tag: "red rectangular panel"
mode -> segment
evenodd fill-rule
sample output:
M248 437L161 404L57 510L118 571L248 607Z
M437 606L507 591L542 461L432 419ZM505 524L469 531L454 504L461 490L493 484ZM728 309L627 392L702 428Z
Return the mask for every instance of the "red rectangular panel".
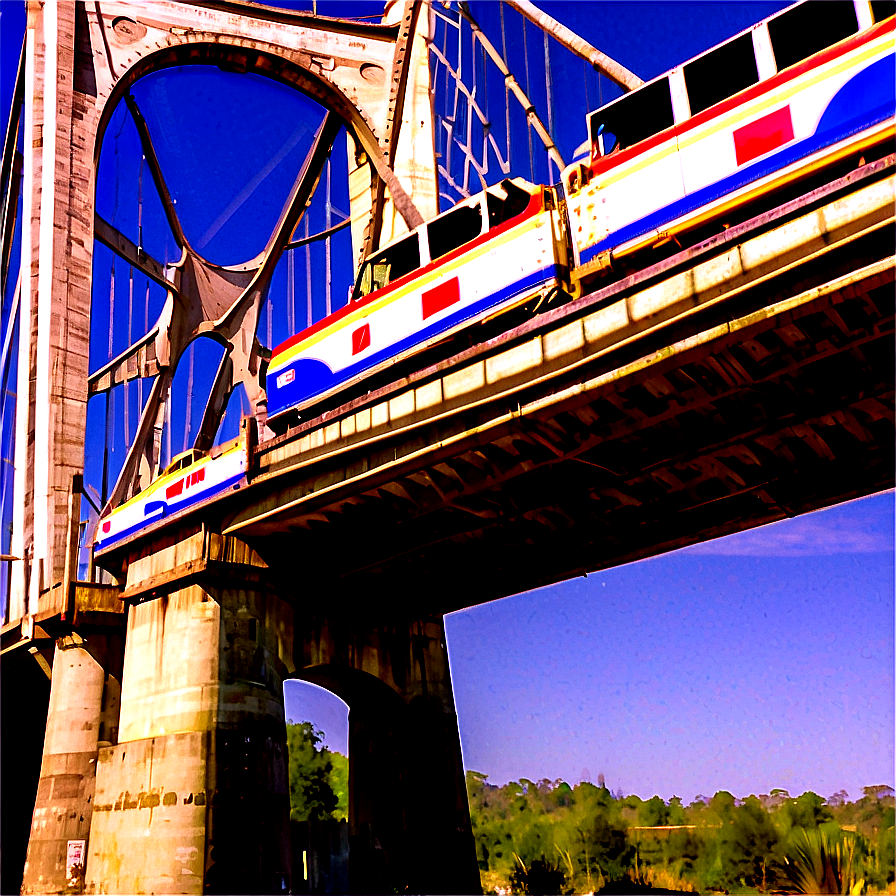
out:
M738 166L775 149L793 139L793 128L789 106L786 106L733 131L737 162Z
M175 483L166 488L166 500L178 496L182 494L184 486L184 479L182 478Z
M352 332L352 353L354 356L370 346L370 327L368 322Z
M424 320L455 303L460 300L458 278L454 276L451 280L445 281L432 289L422 293L422 316Z

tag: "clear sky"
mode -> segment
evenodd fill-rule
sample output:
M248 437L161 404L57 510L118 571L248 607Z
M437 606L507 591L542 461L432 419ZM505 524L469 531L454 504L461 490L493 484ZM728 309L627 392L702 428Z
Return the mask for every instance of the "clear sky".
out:
M651 796L691 798L724 789L741 796L782 787L795 794L811 789L826 797L843 788L856 797L867 784L893 783L894 733L893 569L894 495L890 492L449 615L447 629L465 767L486 773L495 784L524 777L592 781L602 772L610 789Z
M446 625L465 766L500 784L512 779L596 780L601 772L612 790L686 800L724 788L740 796L781 786L796 794L810 788L825 797L843 788L856 798L866 784L894 784L894 495L888 493L453 614ZM308 113L280 87L268 85L267 102L292 111L265 134L255 122L238 133L210 131L208 122L269 118L247 95L232 92L227 73L213 72L219 94L205 96L195 72L147 79L135 88L179 199L189 235L207 239L210 256L238 250L242 262L258 249L242 252L240 221L253 220L256 232L272 217L271 196L284 195L308 142ZM785 3L582 3L542 3L550 13L647 80L781 8ZM615 96L615 88L552 48L555 70L552 121L565 158L585 138L583 112ZM180 186L174 173L191 160L196 172L226 181L215 146L259 145L267 140L266 152L234 175L233 196L215 194L211 202L189 208L191 176ZM346 707L321 690L291 682L287 687L287 717L310 720L324 730L331 748L346 750ZM0 0L0 92L5 123L24 24L19 0ZM541 43L529 44L529 73L513 39L511 66L537 102L547 98L538 65L544 58ZM123 117L120 132L121 163L104 178L108 192L118 171L121 182L138 178L132 126ZM177 97L195 96L180 145L165 143L164 122L184 107ZM104 212L126 231L137 207L106 191ZM473 9L498 45L498 4L473 3ZM240 187L269 162L270 177L243 195ZM278 306L271 340L284 338L288 317ZM197 356L195 377L210 376L217 361ZM161 217L147 186L144 224ZM137 317L154 314L161 297L149 294ZM319 2L322 14L343 15L347 4ZM119 352L129 341L118 325L113 346L100 354ZM118 297L128 293L126 266L117 266ZM350 13L367 16L382 4L355 3ZM226 102L240 105L239 115L220 115ZM96 266L110 269L109 253L100 250ZM109 165L114 143L106 142L101 165ZM165 234L158 231L158 254L164 254Z

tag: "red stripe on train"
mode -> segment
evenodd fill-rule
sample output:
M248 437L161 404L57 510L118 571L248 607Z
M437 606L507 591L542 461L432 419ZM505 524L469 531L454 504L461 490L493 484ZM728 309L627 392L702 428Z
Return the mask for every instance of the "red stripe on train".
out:
M794 135L790 109L788 105L733 131L737 165L739 166L779 147L793 139Z
M360 327L352 332L352 355L356 355L370 346L370 327L369 323L365 323Z
M425 319L460 301L458 277L454 277L450 280L444 282L433 288L422 293L422 318Z

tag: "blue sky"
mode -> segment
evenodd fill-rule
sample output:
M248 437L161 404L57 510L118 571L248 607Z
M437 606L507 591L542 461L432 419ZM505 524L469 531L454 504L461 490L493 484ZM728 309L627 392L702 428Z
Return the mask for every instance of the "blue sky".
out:
M810 788L825 797L842 788L859 797L862 786L894 782L894 601L893 572L894 498L891 492L449 615L446 626L465 766L500 784L512 778L594 780L602 773L611 789L651 796L691 798L725 788L740 796L781 786L796 794ZM221 136L207 126L216 113L215 96L204 96L195 72L145 79L136 89L168 171L188 174L183 185L172 178L191 237L207 238L210 256L237 252L241 261L257 252L256 242L241 251L240 213L256 220L253 240L277 211L270 197L284 195L309 139L285 120L299 121L301 100L268 83L266 101L292 111L266 133L266 150L244 167L232 185L235 198L261 167L281 159L241 207L223 194L191 207L189 158L200 176L212 147L246 139L260 146L258 125ZM647 80L786 5L779 3L544 3L543 8ZM554 123L558 144L568 160L584 136L584 111L618 92L554 47ZM345 707L329 695L294 683L287 686L287 717L315 721L334 749L346 750ZM0 0L2 51L0 90L5 124L23 26L21 2ZM135 138L124 122L120 168L109 168L107 192L118 170L125 188L115 223L126 231L134 222ZM163 118L180 107L177 92L200 97L190 112L192 135L181 146L165 144ZM518 53L513 69L522 83L530 75L533 100L547 100L538 65L544 49L529 30L529 75ZM474 11L497 41L498 4L473 4ZM271 321L272 342L288 336L290 316L280 305ZM217 360L196 352L196 380L210 376ZM147 186L144 224L162 219ZM154 293L134 314L152 317L162 298ZM115 270L118 297L128 292L126 265ZM382 6L359 2L350 11L361 16ZM109 278L110 256L98 250L97 264ZM320 2L319 12L337 15L344 5ZM140 398L132 386L130 424L134 425ZM251 110L252 96L240 94L229 100ZM128 343L116 322L115 353ZM157 252L163 255L167 236L156 230ZM118 194L103 194L110 218ZM110 126L101 165L111 159ZM315 292L314 318L323 313L319 291ZM102 421L104 410L94 406L90 420ZM231 75L216 73L218 91ZM293 325L301 327L304 313L299 306ZM111 352L98 343L99 363ZM115 419L122 439L121 405ZM208 166L218 183L227 177ZM284 292L282 270L274 288Z
M886 493L450 615L446 624L466 767L485 772L497 784L520 776L594 780L602 772L612 790L687 799L725 789L742 796L781 786L795 794L811 788L825 797L843 788L856 797L867 784L893 782L893 493Z

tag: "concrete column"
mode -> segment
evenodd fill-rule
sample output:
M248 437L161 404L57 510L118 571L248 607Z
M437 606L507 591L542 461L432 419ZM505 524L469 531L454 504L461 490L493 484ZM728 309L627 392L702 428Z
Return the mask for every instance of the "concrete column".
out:
M475 893L480 887L466 791L442 617L384 622L366 620L358 607L348 607L308 623L301 635L301 677L325 686L349 704L349 875L351 892L390 892Z
M87 869L88 893L286 893L290 887L289 812L282 682L289 671L282 657L291 658L291 609L260 583L261 560L233 540L214 537L184 542L131 565L128 575L129 591L161 570L222 564L215 575L135 605L129 611L118 744L100 751L96 796Z
M83 857L79 868L72 868L79 850L85 855L90 826L98 744L103 714L107 675L99 661L91 654L78 636L69 636L58 641L56 647L42 763L21 893L39 893L83 892Z

